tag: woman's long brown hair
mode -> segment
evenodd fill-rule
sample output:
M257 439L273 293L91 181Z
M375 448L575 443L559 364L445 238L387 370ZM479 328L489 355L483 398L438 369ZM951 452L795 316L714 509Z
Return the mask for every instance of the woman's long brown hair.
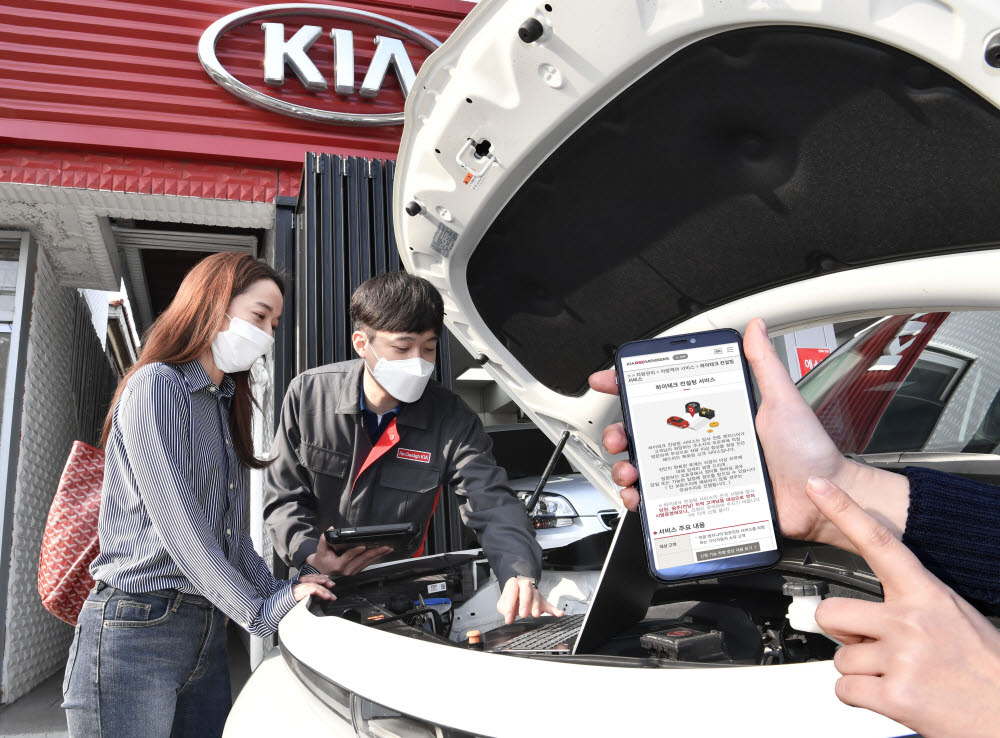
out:
M272 267L248 254L222 252L203 259L186 275L170 305L156 320L144 337L142 350L138 360L122 379L111 403L103 428L102 446L106 446L111 429L115 407L129 379L145 365L156 362L177 365L198 359L209 348L217 333L232 299L261 279L270 279L284 293L284 281ZM230 430L235 450L240 460L249 467L259 469L269 465L268 461L259 459L254 455L252 432L252 405L258 405L250 389L249 371L230 373L236 384L230 408Z

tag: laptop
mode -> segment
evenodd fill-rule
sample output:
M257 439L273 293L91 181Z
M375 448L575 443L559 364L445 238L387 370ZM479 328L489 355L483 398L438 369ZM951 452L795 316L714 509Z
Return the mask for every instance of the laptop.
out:
M569 655L593 653L611 638L642 620L646 615L656 584L648 572L638 514L627 512L622 518L614 536L595 591L586 614L561 617L527 618L484 634L484 651L522 655Z

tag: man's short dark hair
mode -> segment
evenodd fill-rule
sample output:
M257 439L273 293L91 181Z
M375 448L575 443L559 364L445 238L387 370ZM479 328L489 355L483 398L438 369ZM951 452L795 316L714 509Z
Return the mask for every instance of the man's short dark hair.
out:
M360 285L351 297L350 310L354 330L361 330L371 337L377 331L393 333L422 333L431 329L439 336L443 329L444 305L439 291L427 280L401 271L394 271L373 277Z

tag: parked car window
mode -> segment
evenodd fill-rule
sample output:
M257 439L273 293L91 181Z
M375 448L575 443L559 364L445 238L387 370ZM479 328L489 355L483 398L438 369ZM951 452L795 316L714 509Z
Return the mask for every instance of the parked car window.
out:
M506 470L509 479L541 475L555 450L555 444L534 424L525 424L494 426L487 429L493 443L492 452L497 464ZM564 455L560 455L552 474L563 474L572 473L573 469Z
M862 329L799 382L798 387L842 452L865 454L916 451L997 453L1000 445L1000 312L970 311L885 316Z

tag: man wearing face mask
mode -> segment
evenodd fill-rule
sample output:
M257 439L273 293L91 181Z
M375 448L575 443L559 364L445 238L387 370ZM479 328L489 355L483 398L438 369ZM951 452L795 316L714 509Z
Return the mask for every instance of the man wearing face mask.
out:
M541 572L541 552L523 506L508 486L505 472L495 464L491 454L492 444L478 417L459 397L430 379L443 323L443 301L429 281L399 271L381 275L364 282L352 296L353 346L360 359L310 369L294 379L287 390L272 453L277 459L265 472L264 516L277 552L293 567L313 566L327 574L352 575L379 559L423 554L430 521L444 494L458 494L463 521L474 530L503 588L498 608L509 624L519 615L563 614L544 599L535 585ZM329 528L387 524L412 522L420 527L417 553L357 548L337 554L329 548L321 532Z

